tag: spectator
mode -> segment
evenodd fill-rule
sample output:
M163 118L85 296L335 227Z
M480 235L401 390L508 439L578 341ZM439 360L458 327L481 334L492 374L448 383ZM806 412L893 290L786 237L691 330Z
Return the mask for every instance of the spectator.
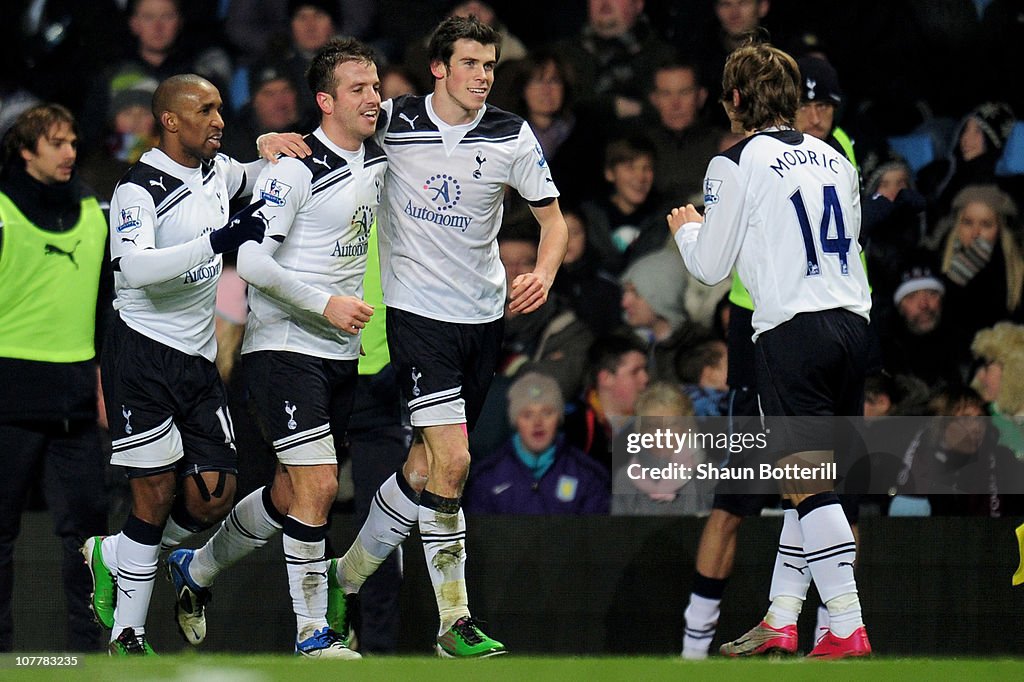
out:
M808 55L799 59L798 64L801 74L801 101L797 111L795 127L802 132L813 136L824 141L846 157L856 167L857 163L855 158L852 139L836 123L837 110L843 103L843 95L836 70L829 62L819 57Z
M690 278L676 252L667 248L641 258L626 270L620 279L623 288L622 305L625 322L645 343L648 355L648 365L651 376L657 380L679 384L681 380L677 372L677 358L691 349L696 340L704 336L704 330L691 322L685 307L685 292Z
M591 458L568 442L558 429L563 417L563 399L557 383L548 376L529 371L515 381L508 390L509 419L515 429L515 434L500 450L476 467L467 486L464 498L464 508L469 513L494 514L607 514L609 510L609 480L607 471Z
M647 385L649 379L645 349L641 341L632 335L613 334L596 340L588 353L589 376L586 388L581 398L570 403L566 410L565 434L569 442L601 463L610 474L612 445L615 435L625 426L624 419L633 415L637 396Z
M590 245L587 228L583 214L573 209L562 209L568 229L568 243L565 257L552 286L552 292L564 297L579 319L585 323L595 335L600 336L611 332L622 325L621 290L616 278L601 266L599 258Z
M603 182L601 175L601 131L581 125L573 110L575 86L575 79L571 69L562 57L553 51L539 50L508 67L515 69L510 82L509 109L526 119L537 137L562 196L570 202L578 202L582 197L591 195Z
M945 285L935 274L925 257L920 255L909 260L893 299L897 314L879 322L879 335L884 368L891 374L904 374L916 377L932 387L961 382L960 365L968 360L966 344L944 306Z
M714 0L714 19L708 28L702 31L697 31L692 40L685 41L684 54L697 61L712 101L720 101L723 70L727 56L743 42L744 36L758 28L770 9L770 0ZM712 112L716 123L728 129L728 119L717 106Z
M273 41L259 61L282 64L297 94L300 120L311 123L319 119L319 110L313 93L306 79L306 72L314 55L333 37L337 35L341 20L340 5L335 0L287 0L288 24L287 40Z
M142 154L151 149L158 141L156 121L151 110L152 94L158 84L154 81L145 80L117 93L111 103L111 117L103 145L87 153L79 166L83 180L97 191L97 195L108 202L112 195L114 187L131 165L139 160Z
M903 458L903 469L898 477L904 482L900 494L893 499L889 512L891 516L940 516L945 515L1002 517L1021 513L1021 496L1008 494L1007 490L1019 489L1024 471L1009 449L997 442L998 431L983 417L986 413L984 399L973 390L965 387L952 387L939 392L929 403L929 412L938 418L914 438Z
M685 447L678 449L671 447L642 449L631 457L615 475L612 500L612 514L638 516L683 515L702 515L710 512L714 486L705 480L677 478L654 479L640 476L635 473L642 468L659 469L671 464L686 467L695 473L697 465L704 462L705 456L701 449ZM664 382L657 382L652 384L639 395L636 402L637 415L631 432L644 433L660 429L669 429L680 434L694 426L686 417L694 416L694 408L689 399L674 385Z
M500 50L499 63L506 63L525 58L528 52L523 43L514 35L510 33L491 4L477 0L456 0L450 4L450 8L445 17L457 16L464 18L475 16L484 24L496 30L500 36ZM429 73L428 36L415 41L406 48L402 62L415 76Z
M119 91L137 86L144 82L160 82L173 75L183 73L196 73L205 77L223 90L231 75L230 60L222 49L215 47L198 50L189 49L182 38L184 26L181 10L181 0L131 0L130 7L129 27L134 40L131 51L124 58L105 69L97 79L86 103L82 119L83 133L88 147L101 144L106 123L112 115L111 104Z
M111 300L110 272L104 268L107 238L106 220L94 195L75 175L77 129L72 113L60 105L44 104L25 110L5 136L0 191L0 331L0 371L6 386L0 397L0 439L4 452L4 474L0 479L0 653L14 650L12 607L14 584L13 551L29 490L39 482L52 515L62 552L62 576L67 609L67 640L54 639L55 648L90 652L98 649L100 632L89 611L90 577L77 550L86 537L107 531L107 502L104 484L104 461L97 422L98 372L94 354Z
M1024 284L1024 258L1016 235L1018 208L1008 195L991 184L965 187L954 198L951 213L945 222L947 232L941 256L942 272L947 282L946 305L948 315L968 339L979 330L1018 313Z
M643 0L588 0L588 21L579 34L562 40L555 47L555 51L566 59L576 75L578 91L581 95L579 110L581 114L593 120L610 122L639 115L644 97L643 89L645 80L657 64L675 57L673 48L657 37L643 12Z
M929 215L933 223L948 213L957 194L968 185L996 183L995 168L1014 124L1014 112L1006 103L989 101L978 105L961 121L951 141L949 154L946 158L933 161L918 172L919 185L929 204Z
M994 424L999 432L999 442L1011 449L1018 460L1024 461L1024 326L1003 322L977 333L970 348L980 362L972 380L972 388L976 389L985 401L987 413L992 416Z
M530 315L515 314L508 309L510 300L506 302L505 322L498 373L511 379L526 371L535 371L556 379L564 395L578 395L582 387L585 371L586 352L594 338L588 327L578 319L572 309L562 297L556 294L549 294L548 299ZM529 229L506 228L498 236L499 255L506 273L506 296L511 298L512 284L520 275L534 271L537 262L538 244L535 230Z
M290 30L290 22L295 10L295 5L307 4L293 0L231 0L228 4L224 30L231 46L241 54L243 63L251 63L257 61L273 47L273 42L287 36ZM325 0L308 4L323 6L331 16L336 34L354 37L364 40L368 39L374 31L378 6L374 0Z
M393 99L405 95L419 95L423 89L418 79L406 67L399 65L391 65L381 69L380 74L381 87L380 92L382 100Z
M655 189L663 196L685 198L689 202L694 195L702 195L701 187L707 164L718 151L722 135L721 130L702 121L702 113L709 93L701 81L696 64L674 61L659 65L654 71L647 99L656 114L643 122L645 132L658 151L654 166Z
M653 194L655 147L644 137L635 135L611 141L606 147L604 161L604 178L609 184L610 192L597 199L586 201L580 206L590 229L588 238L602 259L602 264L612 272L621 272L628 259L662 247L668 239L662 224L666 206Z
M864 166L865 188L862 198L862 238L868 271L872 284L872 310L874 319L892 313L892 295L899 285L906 254L919 246L925 232L924 198L916 190L911 169L901 157L892 156L878 161L872 167ZM870 159L875 160L876 156L870 155Z
M271 62L252 66L248 73L251 99L242 109L233 125L226 131L222 152L242 162L254 161L258 156L253 141L262 134L270 132L301 130L297 89L289 77L285 65Z
M678 366L677 372L682 384L682 389L692 403L695 416L702 417L728 416L728 405L729 387L727 383L728 363L727 343L716 338L698 343L691 351L681 354L677 360Z

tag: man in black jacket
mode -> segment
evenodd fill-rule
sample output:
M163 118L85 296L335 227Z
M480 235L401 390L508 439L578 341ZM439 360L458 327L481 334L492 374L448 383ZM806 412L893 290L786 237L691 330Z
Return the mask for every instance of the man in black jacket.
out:
M78 549L85 538L106 532L107 503L97 413L98 368L95 362L98 312L110 309L110 272L103 273L107 235L106 219L95 197L75 176L77 132L73 114L58 104L42 104L23 112L4 139L0 194L0 370L5 385L0 394L0 441L3 445L3 474L0 478L0 652L13 649L13 547L20 528L20 517L33 487L39 484L63 548L63 575L68 616L67 649L79 651L97 650L100 632L89 612L90 577ZM59 641L49 648L62 648Z

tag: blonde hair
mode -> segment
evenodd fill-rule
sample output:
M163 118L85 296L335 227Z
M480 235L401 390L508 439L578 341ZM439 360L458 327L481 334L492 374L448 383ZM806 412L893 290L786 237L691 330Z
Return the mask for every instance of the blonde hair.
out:
M1024 326L1001 321L992 327L977 332L971 344L971 349L975 356L1000 363L1003 367L999 391L996 401L1001 411L1007 414L1016 415L1024 408Z
M954 198L952 204L954 211L943 251L941 270L944 275L949 273L958 240L956 224L962 211L970 204L979 203L989 207L996 216L999 229L999 241L1004 255L1007 291L1006 306L1007 311L1015 311L1020 303L1024 284L1024 256L1011 227L1011 219L1017 216L1017 208L1011 197L994 185L969 185L960 191Z
M673 384L666 382L654 382L637 396L634 413L639 416L694 416L693 404L689 397ZM664 415L654 414L658 412L673 412L676 414Z

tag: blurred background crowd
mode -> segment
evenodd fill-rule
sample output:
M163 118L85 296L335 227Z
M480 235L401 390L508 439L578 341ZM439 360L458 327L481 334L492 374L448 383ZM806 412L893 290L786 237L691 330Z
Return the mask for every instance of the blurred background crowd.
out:
M180 72L197 72L218 85L224 100L224 152L243 161L256 159L255 136L268 131L309 132L318 117L303 71L314 52L335 35L355 36L373 45L379 56L383 98L430 92L425 33L447 14L475 15L501 30L504 40L490 104L515 112L530 123L550 164L570 232L569 250L548 302L535 314L508 318L500 373L471 443L475 464L467 492L467 511L540 513L703 513L711 503L706 490L680 498L680 490L648 485L634 501L615 503L610 496L616 417L727 414L730 364L726 335L732 310L729 281L709 288L688 275L664 225L667 207L702 201L702 178L710 157L736 143L719 102L722 66L742 35L760 26L799 61L804 81L797 128L830 142L860 169L863 189L861 241L873 290L876 360L865 404L868 415L991 415L993 434L964 446L1009 466L1024 466L1024 259L1019 208L1024 197L1024 128L1014 112L1024 112L1024 4L1018 0L869 0L827 3L792 0L579 0L571 2L407 0L14 0L5 4L11 30L0 46L0 133L29 105L57 101L74 111L79 123L78 175L106 199L119 178L157 139L149 99L160 80ZM246 399L233 361L245 316L244 287L226 270L219 301L220 367L244 416ZM498 246L510 280L534 266L538 235L526 205L510 192ZM241 449L255 454L247 488L262 484L274 461L244 417L237 419ZM986 500L952 510L997 515L1014 512L1016 501L994 490ZM516 480L516 497L491 493Z

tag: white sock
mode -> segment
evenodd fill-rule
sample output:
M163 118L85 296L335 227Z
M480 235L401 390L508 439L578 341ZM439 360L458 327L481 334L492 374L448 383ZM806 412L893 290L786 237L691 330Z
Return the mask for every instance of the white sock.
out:
M111 535L104 538L101 543L101 555L104 563L112 575L116 577L117 573L117 553L118 541L120 537L120 533Z
M344 586L346 593L355 593L404 539L408 537L411 530L417 523L419 515L419 506L409 495L412 491L399 484L398 477L402 474L396 473L381 485L371 503L368 516L352 545L337 564L338 579Z
M325 556L326 542L326 525L310 526L289 515L284 524L283 546L289 585L297 626L297 641L301 642L313 635L316 630L327 627L326 617L328 598L328 584L327 579L328 561Z
M808 510L799 521L803 532L805 555L819 593L829 612L830 620L829 627L836 636L844 639L863 624L854 571L854 562L856 558L856 546L850 526L837 499L833 495L831 499ZM816 498L809 498L806 502Z
M835 636L844 639L850 636L856 630L864 625L859 597L856 593L849 593L832 598L826 605L828 616L828 627Z
M816 615L815 634L814 638L816 642L829 628L830 620L827 607L823 604L817 606Z
M466 521L457 499L444 498L424 492L419 508L418 523L428 571L437 601L440 619L439 636L443 634L460 618L470 615L465 580L466 542ZM432 507L424 506L422 502L428 502ZM444 510L432 508L439 506Z
M268 510L269 494L265 493L266 488L259 488L237 503L216 532L201 548L197 549L189 566L189 574L198 585L205 587L211 586L219 573L253 551L263 546L283 528L271 515L275 510Z
M796 624L811 581L811 574L804 556L804 539L797 510L790 508L783 511L783 521L773 573L769 596L771 603L764 621L773 627L778 628Z
M161 552L169 552L181 545L184 540L192 536L193 532L179 525L171 515L166 522L160 544L160 548Z
M721 599L714 599L691 593L689 603L684 613L685 624L682 655L684 659L696 660L705 659L708 655L710 645L714 637L720 613Z
M118 572L116 604L111 637L111 642L126 628L133 628L137 635L144 633L147 616L158 566L159 547L158 542L160 529L133 516L130 516L116 543ZM154 544L145 544L145 540L150 540Z

